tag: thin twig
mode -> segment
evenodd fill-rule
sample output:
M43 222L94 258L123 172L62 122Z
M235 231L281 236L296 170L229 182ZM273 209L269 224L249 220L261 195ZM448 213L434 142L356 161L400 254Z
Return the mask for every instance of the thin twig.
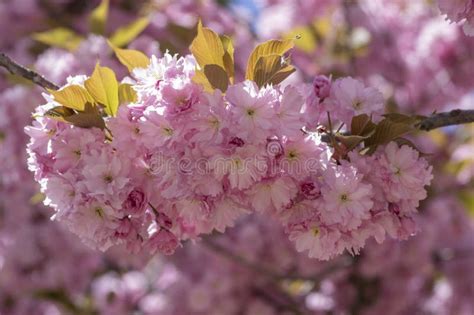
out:
M288 301L282 301L276 297L272 295L269 291L263 288L256 287L252 289L254 294L258 297L267 302L271 305L276 308L280 311L289 311L295 315L306 315L307 312L303 304L300 304L295 301L287 294L283 292L279 291L280 295L281 295Z
M11 74L20 76L46 89L58 90L59 86L46 79L42 76L34 71L23 66L14 61L8 56L4 53L0 52L0 66L1 66L8 70Z
M285 273L283 274L273 269L269 266L261 263L255 263L235 253L231 250L221 245L207 237L208 238L203 238L202 242L206 247L228 259L258 273L266 276L274 280L298 280L311 281L317 284L333 273L351 266L353 261L348 257L343 257L334 263L327 266L318 272L312 275L302 275L291 273Z
M447 126L465 124L474 122L474 110L463 110L458 109L448 112L436 113L422 120L417 126L420 130L429 131L439 128Z
M206 247L228 259L256 272L267 276L273 279L280 280L288 279L285 276L273 270L268 266L261 264L254 263L244 257L234 253L230 250L214 241L213 241L208 238L203 238L202 242Z
M306 276L299 276L299 279L305 279L310 280L317 284L321 283L327 277L334 273L348 268L353 266L354 262L354 257L346 255L347 256L342 256L337 259L332 263L327 265L323 269L312 275Z

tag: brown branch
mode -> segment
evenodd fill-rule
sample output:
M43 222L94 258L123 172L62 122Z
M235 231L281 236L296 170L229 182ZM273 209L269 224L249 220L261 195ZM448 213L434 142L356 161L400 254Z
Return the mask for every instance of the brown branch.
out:
M1 66L8 70L11 74L20 76L46 89L50 89L55 90L59 89L59 86L46 79L42 76L34 71L23 66L17 63L4 53L0 52L0 66Z
M439 128L447 126L465 124L474 122L474 110L463 110L458 109L448 112L436 113L422 120L417 126L420 130L429 131Z
M464 110L457 109L447 112L436 113L423 119L414 126L423 131L430 131L439 128L450 126L465 124L474 123L474 110ZM321 141L327 143L331 143L331 137L332 137L329 133L321 134ZM311 134L312 132L302 129L303 133ZM350 133L345 132L341 134L349 137Z

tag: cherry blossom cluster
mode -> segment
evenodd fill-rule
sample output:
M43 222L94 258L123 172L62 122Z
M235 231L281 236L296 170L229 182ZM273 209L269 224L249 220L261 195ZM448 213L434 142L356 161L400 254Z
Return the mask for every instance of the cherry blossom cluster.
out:
M342 255L329 262L319 262L297 253L278 223L259 213L236 221L237 226L220 235L212 235L209 240L258 267L253 269L200 242L196 245L188 242L171 257L155 256L145 269L141 267L148 259L143 255L127 255L114 248L102 253L86 248L60 224L47 220L52 209L36 204L38 188L26 166L26 136L22 128L31 122L31 110L41 102L40 90L8 80L0 74L0 248L0 314L141 314L180 315L224 314L266 315L291 314L295 306L305 314L348 313L397 315L419 313L437 315L474 315L473 295L474 231L470 198L474 171L474 142L467 142L473 129L459 127L446 133L439 130L411 139L422 152L428 152L437 176L430 189L430 197L420 205L416 223L421 232L407 241L399 242L396 220L414 219L409 212L390 217L379 214L383 228L396 238L379 245L369 239L360 255L352 258ZM472 94L463 104L454 103L472 90L471 59L466 57L474 44L458 25L444 21L433 8L433 2L402 0L361 0L349 8L354 34L361 35L361 28L370 34L368 50L353 52L355 67L329 47L341 29L335 26L341 19L342 6L339 0L310 0L298 2L283 0L260 0L265 8L259 12L259 18L269 17L256 25L258 34L280 28L268 37L285 37L288 31L327 18L331 21L331 29L311 52L293 51L291 59L307 77L319 73L349 73L379 87L391 104L407 112L428 113L456 108L472 109ZM126 71L112 58L112 51L102 36L88 35L75 52L54 47L37 56L29 33L47 29L38 2L54 10L79 1L50 0L6 1L0 4L0 25L18 24L14 31L0 35L0 45L13 59L34 69L55 83L65 84L67 75L92 72L98 58L120 76ZM160 0L149 28L130 46L150 54L157 53L158 41L167 48L171 41L175 51L187 51L188 40L181 37L182 30L194 27L198 16L219 32L230 34L236 43L236 77L245 66L245 57L253 46L249 37L243 43L239 38L246 30L243 23L235 27L234 12L214 1ZM305 130L315 131L329 128L326 111L330 111L334 129L340 126L338 121L350 123L353 113L337 107L335 86L344 86L341 81L318 76L312 87L299 89L305 100L304 114L309 116ZM341 161L330 160L337 165L350 163L367 183L392 200L399 198L379 189L380 181L369 169L386 148L382 147L372 156L360 156L353 151ZM109 20L114 29L134 19L131 12L114 12ZM57 12L53 15L82 31L87 24L86 15L76 24L67 13ZM383 111L379 100L370 111L376 120ZM336 270L332 266L347 258L354 263ZM286 223L283 213L269 212L281 222ZM189 173L189 159L177 166ZM271 152L279 152L281 145L271 145ZM290 78L293 83L302 78L295 73ZM110 1L112 8L124 1ZM337 157L329 146L327 155ZM283 225L287 232L292 231L288 223ZM83 12L74 5L74 14ZM307 33L302 32L302 41L308 38ZM270 9L280 2L277 10Z
M62 222L88 245L104 250L115 244L125 243L131 251L145 250L170 254L185 240L197 238L214 230L222 232L244 214L255 211L278 218L300 251L308 250L310 258L329 259L347 250L356 254L370 236L382 241L387 233L393 237L403 239L417 231L413 217L420 201L426 197L425 187L431 181L431 168L415 149L392 142L379 148L373 155L365 156L354 150L344 159L335 158L333 149L321 139L321 126L328 114L333 123L342 122L349 128L353 115L370 114L376 122L384 111L383 97L377 90L349 77L332 81L325 77L317 77L312 85L288 86L270 85L259 88L250 80L230 86L224 96L219 90L208 93L192 80L196 66L193 56L179 57L166 54L161 58L152 57L149 67L135 69L129 79L138 95L137 102L120 107L117 117L107 118L109 136L99 128L83 129L49 117L44 114L57 104L52 95L45 95L48 104L37 107L34 124L25 129L32 139L28 146L29 165L46 196L45 204L55 209L54 219ZM84 83L85 75L69 78L69 85ZM314 133L305 127L319 129Z

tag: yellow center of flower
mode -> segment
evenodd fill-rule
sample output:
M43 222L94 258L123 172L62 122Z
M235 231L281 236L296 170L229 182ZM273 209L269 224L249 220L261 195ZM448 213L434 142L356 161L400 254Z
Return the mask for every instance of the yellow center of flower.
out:
M342 194L340 197L340 198L342 202L346 202L350 199L349 198L347 194Z
M252 117L254 116L256 112L255 109L251 108L248 108L246 112L248 116Z
M240 158L234 158L232 161L234 166L238 168L239 167L242 165L242 162Z
M187 105L187 98L183 96L184 97L180 97L178 98L176 103L177 103L179 107L185 107L183 106Z
M111 183L113 180L113 176L110 174L104 174L103 178L106 183Z
M312 229L312 232L313 236L317 237L319 235L320 231L317 227L316 227Z
M352 104L353 108L355 109L359 109L361 108L363 103L359 100L354 100Z
M215 117L214 117L210 119L209 118L209 123L212 128L218 129L220 125L220 121Z
M169 127L164 127L163 130L165 135L170 136L174 135L173 134L173 129Z
M287 155L288 159L293 160L298 158L298 152L295 150L289 150Z
M102 208L100 207L96 207L94 210L97 215L101 218L105 217L104 216L104 212Z

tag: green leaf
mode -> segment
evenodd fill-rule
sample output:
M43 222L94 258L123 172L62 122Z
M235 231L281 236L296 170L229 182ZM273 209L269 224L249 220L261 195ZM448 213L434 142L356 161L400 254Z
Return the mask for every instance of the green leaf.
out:
M96 34L103 35L105 34L105 28L107 20L109 9L109 0L102 0L99 6L96 7L91 13L89 17L89 23L91 32Z
M112 44L118 47L122 47L125 46L135 39L148 25L150 21L148 17L142 17L129 24L116 30L109 39Z
M281 57L288 51L294 47L293 40L271 40L261 44L257 46L251 54L248 61L247 65L246 74L246 80L254 80L255 76L255 71L257 64L258 60L262 57L273 55L277 55Z
M84 38L80 36L71 30L63 27L59 27L48 31L37 33L32 34L32 38L37 41L50 46L62 48L67 50L72 51L76 50Z
M295 71L294 67L288 64L283 60L282 61L282 56L275 54L264 56L259 58L257 62L255 67L253 79L259 87L264 86L268 84L277 84L281 82Z
M150 63L150 59L146 55L139 51L130 49L121 49L113 45L109 40L109 45L114 51L116 56L123 65L127 67L130 73L136 68L147 68Z
M81 86L77 85L72 85L64 87L60 90L48 90L53 97L54 97L55 101L64 106L68 108L81 111L84 110L86 103L93 103L93 98L86 89Z
M110 116L115 116L117 112L119 103L118 94L118 83L116 79L115 73L110 68L106 67L102 67L98 64L97 64L93 73L90 78L86 80L84 84L87 90L97 103L102 104L105 108L105 112Z
M123 84L120 84L118 89L119 103L120 105L123 104L135 103L137 100L137 95L131 84L121 83Z

